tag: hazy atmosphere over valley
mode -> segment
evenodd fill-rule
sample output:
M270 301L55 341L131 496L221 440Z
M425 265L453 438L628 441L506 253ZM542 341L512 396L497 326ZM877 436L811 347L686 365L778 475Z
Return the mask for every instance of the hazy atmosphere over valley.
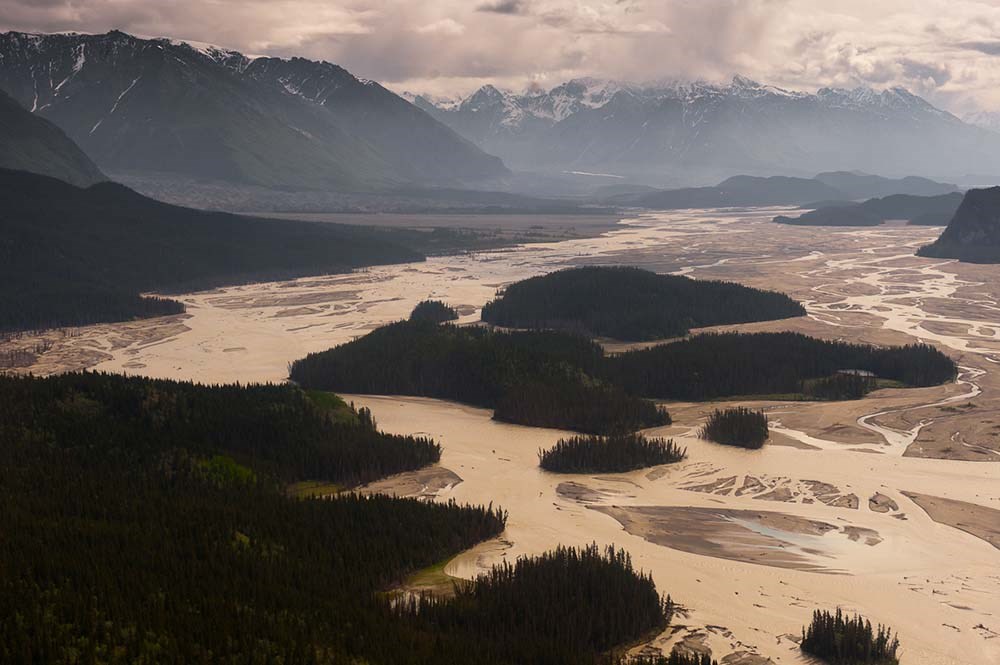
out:
M0 563L0 663L238 663L417 665L989 665L1000 657L1000 1L628 0L280 0L274 1L0 0Z

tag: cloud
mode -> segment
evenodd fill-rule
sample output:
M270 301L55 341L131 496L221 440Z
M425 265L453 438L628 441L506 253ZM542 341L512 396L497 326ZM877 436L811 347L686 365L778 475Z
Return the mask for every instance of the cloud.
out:
M488 2L477 6L475 11L511 15L524 14L528 13L528 3L524 0L497 0L493 2Z
M325 59L396 88L443 94L467 93L487 81L504 87L553 86L573 77L590 76L639 80L689 77L723 81L738 73L786 88L811 90L824 86L905 86L954 111L1000 108L1000 3L996 0L837 0L641 0L339 0L170 0L1 0L0 29L101 32L116 28L142 35L157 35L215 43L246 52Z
M974 41L960 42L955 45L959 48L972 50L991 55L1000 55L1000 40L991 40L989 41Z
M417 27L414 31L420 34L437 34L453 36L462 35L465 31L465 26L451 18L445 18L423 26Z

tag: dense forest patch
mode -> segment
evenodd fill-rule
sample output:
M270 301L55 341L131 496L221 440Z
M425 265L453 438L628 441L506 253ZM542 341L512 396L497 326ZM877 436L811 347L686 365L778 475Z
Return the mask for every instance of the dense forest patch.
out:
M413 320L429 321L435 323L442 323L455 320L459 318L458 312L452 307L439 300L424 300L417 304L412 311L409 318Z
M379 442L369 414L358 410L348 424L330 415L345 408L330 399L320 408L299 390L286 386L217 387L98 374L73 374L42 379L0 376L0 465L3 469L0 566L0 663L273 662L328 665L365 662L387 665L446 665L469 662L502 665L530 662L603 665L620 661L604 652L665 625L672 605L660 597L649 577L634 570L624 552L566 549L499 567L446 602L418 599L424 610L415 614L386 592L413 574L503 531L507 515L498 509L344 493L327 500L288 497L281 479L299 477L298 460L336 459L340 477L359 478L373 472L370 458L353 453L337 457L333 448L355 446L430 449L409 437Z
M451 399L495 410L495 418L506 422L565 429L597 434L629 431L670 423L668 414L647 401L628 395L620 388L595 377L603 361L602 348L585 338L554 332L495 332L482 328L443 326L424 321L406 321L383 326L362 338L327 351L312 354L291 364L290 377L304 387L353 393L414 395Z
M866 380L865 371L880 379L890 380L906 386L920 387L940 384L952 380L958 371L952 360L930 345L918 344L896 347L880 347L822 340L795 333L725 333L699 335L680 341L608 357L602 377L630 393L650 398L698 401L745 395L825 399L855 399L879 384ZM814 380L828 378L844 372L843 377L817 386Z
M734 333L698 335L684 340L617 355L606 355L600 346L583 337L552 331L523 331L509 332L408 321L387 325L355 341L295 361L290 367L291 378L306 388L368 394L413 395L448 399L495 409L496 419L520 424L567 429L590 434L622 433L670 423L669 416L648 399L701 401L734 396L779 396L786 399L855 399L888 381L900 386L928 386L950 381L956 374L955 362L928 344L885 348L821 340L794 333Z
M0 403L4 404L3 426L55 447L103 448L125 455L174 452L186 459L199 460L224 456L236 464L262 472L279 484L316 478L351 486L433 463L440 458L440 447L428 438L381 433L367 410L356 411L334 396L325 396L320 403L293 385L207 386L192 383L85 372L59 375L42 379L31 377L0 377Z
M539 466L547 471L563 473L616 473L681 461L686 457L686 449L681 449L672 439L648 438L641 434L621 434L604 437L591 435L560 439L552 448L539 451Z
M565 330L591 336L602 336L631 341L638 341L684 336L691 328L779 319L805 315L805 308L784 294L756 289L729 282L694 280L683 276L661 275L637 268L623 267L584 267L564 270L517 282L499 292L497 298L482 307L482 320L503 327Z
M810 625L803 628L801 650L832 665L898 665L897 652L900 643L893 635L890 628L879 625L874 631L870 622L859 615L853 617L847 616L838 608L835 614L825 611L815 611Z
M769 437L768 422L763 410L756 411L743 407L735 407L721 410L716 410L711 413L699 433L700 438L713 441L721 444L753 449L760 449Z
M446 643L454 633L477 644L476 655L489 662L536 663L542 662L593 663L595 654L608 652L614 647L665 628L673 611L671 598L662 599L649 575L635 570L627 552L609 547L602 551L594 544L581 549L562 547L534 558L520 558L513 564L504 561L468 584L458 585L453 598L425 596L397 605L399 616L409 618Z

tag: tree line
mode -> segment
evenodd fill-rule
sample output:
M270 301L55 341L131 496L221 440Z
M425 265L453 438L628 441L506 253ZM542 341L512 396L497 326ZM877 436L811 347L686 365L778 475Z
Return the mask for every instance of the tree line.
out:
M700 438L713 441L721 444L753 449L760 449L769 437L768 422L763 410L754 410L744 407L733 407L720 410L716 409L709 416L706 422L699 431Z
M686 457L686 449L681 449L672 439L648 438L644 434L633 433L608 436L578 436L560 440L551 448L539 451L539 466L546 471L564 473L616 473L681 461Z
M779 319L805 315L805 310L801 305L784 294L752 288L730 282L695 280L683 276L663 275L633 267L583 267L563 270L514 283L499 291L496 298L482 307L482 320L498 326L535 329L558 329L590 336L602 336L631 341L652 340L686 335L691 328Z
M803 652L819 658L831 665L898 665L897 653L900 643L888 627L880 625L874 630L871 623L860 615L847 616L838 608L834 614L827 611L815 611L811 623L803 629L800 647Z
M459 318L458 312L452 307L439 300L425 300L418 303L411 312L410 316L410 320L420 320L429 321L435 323L442 323L455 320Z

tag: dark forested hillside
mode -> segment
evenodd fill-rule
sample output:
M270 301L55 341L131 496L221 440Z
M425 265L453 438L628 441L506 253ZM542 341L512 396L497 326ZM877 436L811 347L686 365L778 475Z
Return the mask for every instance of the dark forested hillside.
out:
M75 143L59 128L47 120L30 112L0 89L0 168L22 170L54 177L81 186L88 186L106 179L99 169Z
M419 599L419 608L389 592L408 577L504 530L506 514L497 509L343 493L331 499L295 499L284 491L284 481L308 475L351 481L436 460L437 447L427 440L378 434L368 414L287 386L214 387L101 374L74 374L47 378L0 377L0 495L4 508L0 513L0 663L239 663L429 665L550 663L554 665L607 664L604 651L666 625L672 605L661 598L649 577L634 570L625 552L565 549L495 569L448 600Z
M290 377L304 387L355 393L416 395L444 398L495 409L495 418L509 422L603 434L669 423L669 416L650 403L624 394L621 389L594 379L603 357L600 347L584 338L555 332L495 332L480 328L457 327L424 321L407 321L384 326L362 338L327 351L312 354L291 364Z
M561 439L551 448L539 451L539 466L547 471L563 473L619 473L647 467L681 461L686 457L686 450L676 445L672 439L648 438L641 434L634 433L603 437L590 435Z
M630 393L656 399L701 400L744 395L763 395L808 396L823 399L856 399L857 381L831 382L819 394L809 395L811 380L829 377L843 370L861 370L873 373L877 377L912 386L936 385L953 379L956 373L955 362L933 347L924 344L885 348L821 340L794 333L727 333L699 335L685 340L609 357L602 376L610 382L623 387ZM864 381L862 387L874 388L875 384ZM847 394L837 394L835 390L839 385Z
M990 188L969 190L945 230L935 242L922 248L917 252L918 256L937 258L951 258L974 263L1000 263L1000 186Z
M728 282L694 280L680 276L660 275L636 268L618 267L584 267L565 270L525 280L506 287L497 298L483 307L481 319L492 324L506 327L568 330L594 336L605 336L625 340L646 340L680 336L697 327L778 319L803 315L805 311L801 305L780 293L759 290Z
M82 189L46 176L0 169L0 329L20 329L110 321L180 311L179 304L140 298L138 294L153 290L196 288L309 274L340 272L367 265L420 260L422 255L390 242L390 232L352 227L256 219L221 213L202 212L157 202L111 182Z

